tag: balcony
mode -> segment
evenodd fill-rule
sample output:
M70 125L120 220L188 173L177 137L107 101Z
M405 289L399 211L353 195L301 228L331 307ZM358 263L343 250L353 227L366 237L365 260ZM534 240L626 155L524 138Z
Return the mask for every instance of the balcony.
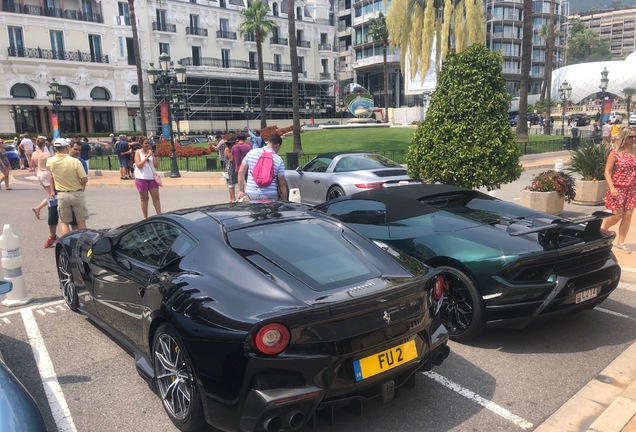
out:
M311 43L308 41L301 40L297 40L296 43L297 47L304 48L311 48Z
M235 68L253 70L257 70L257 64L253 62L251 63L247 61L239 60L225 60L218 58L202 57L196 65L192 57L180 59L181 64L184 66L204 66L222 68ZM263 62L263 71L282 72L291 73L291 64L280 64ZM303 76L307 76L305 72Z
M288 40L287 38L273 37L271 38L270 39L270 44L273 45L282 45L287 46L288 44Z
M77 10L54 8L44 8L38 5L26 5L12 4L4 3L2 11L7 12L18 13L27 15L47 17L66 19L88 22L103 23L103 18L101 14L87 13Z
M332 51L332 45L328 43L321 43L320 45L319 43L318 50L321 51Z
M231 32L222 30L218 30L216 33L216 37L222 39L226 39L237 40L237 33L235 32Z
M322 72L321 71L320 75L319 75L321 80L331 80L331 75L330 73Z
M256 38L255 34L245 34L243 38L244 41L247 42L256 42Z
M207 37L208 35L208 30L203 28L193 27L186 27L186 35L191 35Z
M162 22L153 22L152 25L152 30L155 31L160 31L167 32L176 33L176 25Z
M109 63L109 59L107 55L99 56L95 56L90 53L75 51L59 51L37 48L15 49L17 48L8 47L8 57L32 58L36 59L57 60L82 62L93 63L102 63L107 64Z

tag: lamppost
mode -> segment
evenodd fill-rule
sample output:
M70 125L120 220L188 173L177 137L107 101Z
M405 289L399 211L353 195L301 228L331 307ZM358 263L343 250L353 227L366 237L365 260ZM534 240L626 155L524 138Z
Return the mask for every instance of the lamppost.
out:
M565 129L566 109L566 103L569 99L572 91L572 87L568 84L566 80L564 80L561 85L558 91L559 92L559 96L562 102L562 129L561 127L562 136L564 136Z
M54 77L49 84L49 89L47 93L48 98L53 108L53 113L51 116L52 126L55 139L60 137L58 118L58 112L62 103L62 95L59 89L59 85Z
M10 114L12 119L15 120L18 126L18 133L24 132L23 123L27 120L29 113L27 110L22 108L22 107L18 105L14 106L10 109Z
M249 123L250 117L254 110L255 109L251 106L249 102L245 102L244 105L242 105L240 109L241 113L244 113L247 121L247 126L249 130Z
M175 93L182 93L182 87L186 80L186 68L180 64L174 68L169 55L163 52L159 57L160 70L156 70L152 62L147 70L148 79L151 87L155 90L155 97L159 96L162 102L166 103L162 108L162 127L168 129L163 132L169 132L171 150L170 161L171 171L170 178L176 178L181 177L179 172L176 154L172 125L172 118L173 110L171 106L171 102ZM164 113L167 118L164 119Z
M314 121L313 114L315 113L319 113L321 108L320 105L320 101L312 97L312 98L306 101L305 105L306 111L311 117L311 126L314 126Z
M340 123L342 126L343 122L343 118L344 114L347 110L346 108L343 100L340 100L338 105L337 110L340 116Z
M601 124L608 120L605 117L605 96L609 81L608 76L609 72L605 67L601 74L601 83L599 87L601 90Z

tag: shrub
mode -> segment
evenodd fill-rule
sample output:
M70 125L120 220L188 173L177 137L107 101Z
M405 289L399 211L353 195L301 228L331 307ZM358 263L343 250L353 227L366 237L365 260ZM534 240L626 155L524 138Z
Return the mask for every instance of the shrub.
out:
M571 152L570 166L568 170L570 172L578 172L583 178L583 180L604 180L605 178L604 173L605 165L609 150L605 145L596 145L592 143L587 144L579 147Z
M536 175L533 180L531 186L526 187L526 190L541 192L549 192L554 191L564 198L567 203L571 202L575 196L575 181L572 176L564 172L549 170Z

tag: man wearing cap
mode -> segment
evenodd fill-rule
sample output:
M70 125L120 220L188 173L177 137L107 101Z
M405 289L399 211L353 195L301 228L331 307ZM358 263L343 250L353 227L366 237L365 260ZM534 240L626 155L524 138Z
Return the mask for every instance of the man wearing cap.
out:
M55 156L49 158L46 165L50 170L53 177L55 188L58 193L58 211L62 235L67 234L70 230L70 225L73 220L73 215L75 215L78 229L86 229L86 221L89 217L84 191L88 178L83 166L79 160L70 156L69 151L69 139L59 138L54 141L54 145L57 152Z
M33 142L29 137L28 133L25 133L23 138L21 141L21 145L23 146L25 153L27 161L29 167L29 171L34 171L34 168L32 167L32 163L31 159L34 152L34 147L35 147Z

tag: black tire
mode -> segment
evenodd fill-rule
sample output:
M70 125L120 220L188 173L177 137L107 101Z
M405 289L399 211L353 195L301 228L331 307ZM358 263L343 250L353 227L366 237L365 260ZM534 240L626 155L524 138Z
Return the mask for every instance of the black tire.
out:
M205 423L201 400L191 361L178 334L173 327L167 324L162 324L157 330L153 340L152 357L157 391L167 414L176 427L187 432L199 430Z
M328 191L326 197L326 201L328 201L336 199L345 196L344 190L341 187L337 186L332 186Z
M484 314L485 314L483 302L472 280L468 276L458 269L451 267L441 266L437 268L444 272L444 276L448 284L448 291L444 298L441 313L441 318L443 323L449 332L450 339L456 341L465 341L473 338L482 333L485 328Z
M63 296L69 308L73 311L77 311L79 306L79 301L77 292L77 288L74 281L69 256L65 249L61 248L58 258L58 275Z
M10 161L10 163L11 169L16 170L18 170L20 165L19 164L19 160L14 159Z

